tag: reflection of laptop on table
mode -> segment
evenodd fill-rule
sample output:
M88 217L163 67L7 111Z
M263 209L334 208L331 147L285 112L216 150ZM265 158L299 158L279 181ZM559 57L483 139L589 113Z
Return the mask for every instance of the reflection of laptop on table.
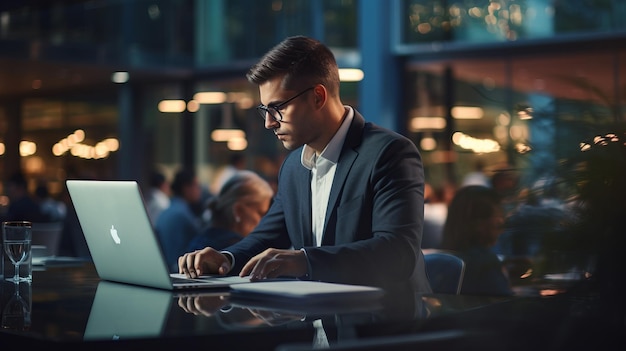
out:
M142 288L113 282L101 281L98 286L84 334L84 340L111 340L144 337L153 337L160 336L167 319L173 299L171 292L162 290Z
M103 181L67 180L67 186L96 269L101 279L170 290L188 288L227 288L232 284L249 282L248 278L216 276L197 279L187 279L178 274L170 274L165 261L158 238L151 225L138 184L134 181Z
M83 338L87 340L113 340L135 338L149 338L163 336L168 319L173 309L179 308L176 304L180 296L206 296L210 297L227 296L228 292L219 292L183 291L175 292L129 285L106 281L100 281L98 285Z

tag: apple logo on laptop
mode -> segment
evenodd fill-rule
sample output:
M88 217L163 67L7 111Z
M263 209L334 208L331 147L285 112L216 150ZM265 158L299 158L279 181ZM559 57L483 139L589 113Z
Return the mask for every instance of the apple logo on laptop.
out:
M121 241L117 231L114 227L114 225L113 224L110 230L110 233L113 239L116 244L120 244Z

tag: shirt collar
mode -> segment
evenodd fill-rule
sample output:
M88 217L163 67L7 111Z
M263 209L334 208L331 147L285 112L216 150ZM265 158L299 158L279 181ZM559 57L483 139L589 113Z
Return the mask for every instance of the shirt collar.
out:
M349 106L345 106L347 113L340 127L319 156L333 163L337 163L341 152L341 149L345 140L348 130L353 118L354 114L353 108ZM314 167L317 158L314 149L305 144L302 150L301 157L301 162L304 167L310 170Z

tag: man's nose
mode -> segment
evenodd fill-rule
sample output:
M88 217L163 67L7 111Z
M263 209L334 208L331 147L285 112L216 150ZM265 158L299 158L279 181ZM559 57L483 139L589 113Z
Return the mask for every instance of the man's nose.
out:
M268 112L266 112L266 117L264 121L264 127L267 129L274 129L278 127L279 126L279 122Z

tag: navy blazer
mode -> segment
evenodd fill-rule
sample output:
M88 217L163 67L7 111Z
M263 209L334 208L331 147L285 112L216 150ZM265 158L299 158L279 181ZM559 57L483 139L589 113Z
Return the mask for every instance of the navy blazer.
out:
M238 243L225 249L233 254L235 261L232 273L239 272L247 261L267 248L289 249L305 249L309 263L309 279L322 281L380 286L388 290L410 290L425 293L432 292L427 279L421 246L423 222L424 186L424 177L421 157L414 143L399 134L365 121L356 110L338 161L330 195L321 247L315 247L312 233L311 212L311 172L300 163L302 147L295 150L287 156L279 172L278 187L273 204L253 232Z

